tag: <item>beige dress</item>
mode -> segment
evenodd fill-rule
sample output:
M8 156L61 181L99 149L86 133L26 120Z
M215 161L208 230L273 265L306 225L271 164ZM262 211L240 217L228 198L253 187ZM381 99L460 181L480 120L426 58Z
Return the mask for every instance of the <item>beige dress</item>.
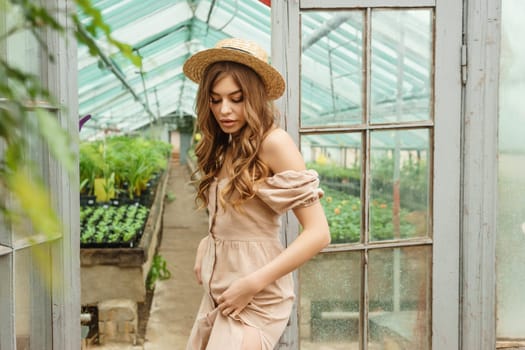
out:
M209 226L209 235L205 238L207 246L202 263L201 275L205 292L187 345L187 350L237 350L241 348L244 324L254 327L259 330L263 350L273 350L284 330L290 315L295 296L292 275L289 274L272 283L255 295L253 299L237 317L225 316L218 311L216 300L228 287L233 281L262 267L282 252L283 248L279 238L281 215L290 209L315 203L321 195L317 173L311 169L302 171L284 171L266 179L257 186L255 197L243 203L241 212L230 208L226 210L221 206L217 194L226 184L227 179L215 180L210 187L208 210L210 215Z

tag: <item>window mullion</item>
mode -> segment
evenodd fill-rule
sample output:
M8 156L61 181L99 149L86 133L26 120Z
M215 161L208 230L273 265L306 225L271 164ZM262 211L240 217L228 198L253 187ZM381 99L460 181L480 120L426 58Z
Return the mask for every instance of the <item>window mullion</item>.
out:
M29 110L29 111L37 109L44 109L50 111L58 111L59 107L49 103L49 101L40 100L37 100L33 101L24 101L23 106ZM0 98L0 103L10 101L6 98Z
M8 255L8 254L12 253L13 249L10 247L0 244L0 256Z
M369 239L370 227L369 222L370 214L369 210L370 206L370 185L371 153L371 138L369 126L371 118L370 114L371 106L371 55L372 51L371 46L371 34L372 28L371 17L372 15L370 7L366 10L364 39L365 41L365 68L364 72L365 76L364 113L364 121L366 128L364 132L363 162L361 179L362 187L362 210L363 214L362 235L361 241L365 248L362 254L362 266L361 314L360 321L362 333L360 338L361 342L361 349L368 350L368 315L369 311L368 256L368 251L366 248L369 243Z
M62 236L61 234L53 236L51 236L44 234L37 234L18 239L13 242L13 249L16 250L20 250L26 248L27 248L40 244L54 241L61 238Z

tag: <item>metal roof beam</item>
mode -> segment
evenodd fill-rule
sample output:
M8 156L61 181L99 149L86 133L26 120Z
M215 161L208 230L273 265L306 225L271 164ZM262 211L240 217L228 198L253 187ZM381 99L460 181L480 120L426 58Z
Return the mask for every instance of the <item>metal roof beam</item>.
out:
M141 104L146 112L152 117L152 120L155 120L155 115L150 109L140 98L137 92L133 88L127 81L126 78L121 71L114 63L100 48L94 40L91 41L97 53L103 62L130 93L131 93L135 100ZM91 38L90 34L82 27L80 25L79 30L82 31L84 36Z
M352 15L353 14L346 13L342 14L339 14L331 18L322 24L317 30L313 32L311 36L303 40L302 51L304 51L317 42L317 41L326 36L335 29L350 19L351 19Z

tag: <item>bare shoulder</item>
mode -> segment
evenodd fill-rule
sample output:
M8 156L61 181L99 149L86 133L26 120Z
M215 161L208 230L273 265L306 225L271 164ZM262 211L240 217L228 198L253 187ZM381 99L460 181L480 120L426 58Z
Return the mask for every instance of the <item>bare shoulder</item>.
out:
M284 130L280 128L275 128L264 139L261 146L260 159L269 166L272 172L276 173L288 170L302 170L305 168L304 161L297 146L291 136Z
M284 146L290 146L297 147L295 143L291 137L286 131L281 128L275 128L268 133L262 143L262 148L271 151L280 148Z

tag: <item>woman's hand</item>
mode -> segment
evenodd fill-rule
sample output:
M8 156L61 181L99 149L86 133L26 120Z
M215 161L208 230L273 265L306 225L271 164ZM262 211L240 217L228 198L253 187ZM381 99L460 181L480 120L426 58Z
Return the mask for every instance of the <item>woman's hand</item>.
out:
M202 262L206 247L208 237L204 237L200 242L198 247L197 249L194 267L193 270L195 274L198 283L202 285L202 278L201 274Z
M253 298L260 290L261 288L248 277L244 277L235 281L218 297L217 302L219 303L218 307L221 313L225 316L231 315L229 316L235 317L240 314Z

